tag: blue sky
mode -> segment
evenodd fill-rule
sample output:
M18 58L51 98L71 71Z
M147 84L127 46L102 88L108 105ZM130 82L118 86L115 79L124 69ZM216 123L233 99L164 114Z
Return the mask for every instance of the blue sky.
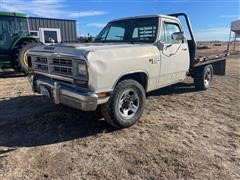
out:
M190 17L195 35L198 40L227 40L229 35L230 22L240 18L240 0L128 0L130 1L124 0L81 0L0 0L0 10L5 11L24 12L31 16L48 17L53 18L76 19L79 35L85 35L88 33L96 35L106 23L110 20L122 17L139 15L156 14L164 14L180 12L186 12Z

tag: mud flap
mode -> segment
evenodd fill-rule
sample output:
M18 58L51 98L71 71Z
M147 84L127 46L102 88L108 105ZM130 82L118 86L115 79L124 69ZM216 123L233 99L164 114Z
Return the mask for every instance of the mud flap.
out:
M216 62L212 64L215 76L216 75L222 75L222 76L226 74L226 59L224 59L224 60Z

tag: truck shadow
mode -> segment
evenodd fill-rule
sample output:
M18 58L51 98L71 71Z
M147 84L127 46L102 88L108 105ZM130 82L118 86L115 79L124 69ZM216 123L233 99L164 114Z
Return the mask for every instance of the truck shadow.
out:
M190 83L180 82L182 83L173 84L175 85L168 86L152 92L148 93L147 96L158 96L162 95L179 94L190 93L198 91L198 90L195 89L194 83Z
M112 132L114 129L107 124L104 120L99 120L102 118L96 113L92 113L83 112L69 108L61 106L57 106L51 103L47 98L40 96L26 96L24 97L19 97L7 100L0 101L0 146L15 147L31 147L52 144L76 139L95 135L99 133L105 133Z
M31 147L51 144L73 140L75 139L93 136L99 133L108 133L114 131L114 129L106 123L98 113L92 112L83 112L66 107L54 105L49 99L42 96L23 96L9 99L0 100L0 146L15 147ZM174 93L177 94L182 93L186 93L195 91L194 86L190 84L181 83L176 85L158 90L149 94L149 95L153 96L166 95Z
M26 75L26 74L18 72L16 72L13 70L12 69L7 71L5 70L4 72L0 67L0 78L12 78L25 77Z

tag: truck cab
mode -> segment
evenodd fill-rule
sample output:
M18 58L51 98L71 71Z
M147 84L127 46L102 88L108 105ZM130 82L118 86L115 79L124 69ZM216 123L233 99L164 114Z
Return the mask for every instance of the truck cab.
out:
M155 16L142 16L138 17L126 18L115 20L109 23L97 37L95 41L97 43L129 43L141 45L149 45L144 53L148 51L152 50L152 56L147 59L148 61L145 67L145 73L150 75L148 86L148 91L154 90L158 88L166 86L172 83L180 81L184 79L189 69L190 63L190 57L188 49L188 43L183 34L183 29L179 20L179 19L172 16L157 15ZM177 39L172 39L174 34L181 38L181 40ZM139 67L140 72L142 67ZM129 69L128 71L134 71Z
M207 90L211 85L213 73L215 72L224 74L225 64L225 55L216 55L212 58L205 57L204 59L196 57L196 44L187 14L181 13L177 14L141 16L118 19L110 22L103 29L96 38L94 43L84 44L76 44L43 46L38 46L31 49L28 54L29 64L33 72L29 77L34 92L38 92L51 98L57 104L61 104L85 111L94 111L99 108L108 123L117 128L126 128L136 123L140 118L143 112L146 93L167 86L183 81L187 76L191 76L194 80L196 88L200 90ZM179 17L183 15L190 35L190 39L185 38L183 27Z

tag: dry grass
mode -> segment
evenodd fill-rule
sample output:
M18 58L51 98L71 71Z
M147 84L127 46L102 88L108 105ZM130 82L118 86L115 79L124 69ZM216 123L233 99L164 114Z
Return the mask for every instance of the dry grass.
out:
M94 114L84 113L68 108L57 107L49 102L46 98L32 94L26 78L20 78L0 79L0 147L16 147L18 149L1 155L8 155L0 158L0 179L131 179L240 179L240 106L239 87L240 75L239 71L240 63L238 56L229 59L227 63L227 76L215 76L212 87L207 91L195 92L192 80L188 79L183 83L150 93L147 100L144 114L140 122L131 128L115 131L102 120L98 120Z

